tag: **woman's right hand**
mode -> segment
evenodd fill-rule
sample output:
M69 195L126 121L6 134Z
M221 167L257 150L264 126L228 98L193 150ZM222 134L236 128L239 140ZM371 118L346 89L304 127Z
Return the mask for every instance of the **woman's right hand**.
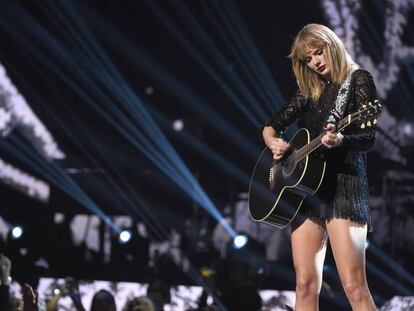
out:
M281 160L290 147L290 145L286 143L283 139L274 137L274 138L269 139L266 143L267 147L271 150L273 154L273 158L277 160Z
M274 159L278 160L282 159L284 155L290 147L290 145L288 144L282 139L276 137L277 134L275 130L270 126L265 126L263 129L262 133L263 139L267 147L272 151Z

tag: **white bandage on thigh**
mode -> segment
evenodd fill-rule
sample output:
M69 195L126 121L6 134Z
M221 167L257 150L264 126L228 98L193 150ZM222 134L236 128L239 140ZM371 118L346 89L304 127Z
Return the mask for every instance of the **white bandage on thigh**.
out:
M322 242L320 250L315 254L315 262L316 270L318 278L318 286L320 292L322 284L323 269L326 252L327 246L328 236L326 232L325 233Z
M365 250L365 246L367 234L367 225L362 225L364 226L350 226L349 229L351 239L354 246L357 251L361 251Z

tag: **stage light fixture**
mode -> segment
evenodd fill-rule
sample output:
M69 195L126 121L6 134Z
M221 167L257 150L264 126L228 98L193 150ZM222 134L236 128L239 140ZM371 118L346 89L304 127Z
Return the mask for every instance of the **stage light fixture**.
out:
M132 236L130 231L128 230L124 230L120 232L119 237L119 241L121 244L125 244L129 242Z
M238 235L234 238L233 243L233 247L236 249L240 249L244 247L247 243L248 242L248 238L247 235Z
M183 130L184 126L184 123L182 119L178 119L174 120L173 124L173 128L175 131L179 131Z
M21 238L23 234L23 228L20 226L16 226L11 229L11 235L13 239L17 239L16 240Z

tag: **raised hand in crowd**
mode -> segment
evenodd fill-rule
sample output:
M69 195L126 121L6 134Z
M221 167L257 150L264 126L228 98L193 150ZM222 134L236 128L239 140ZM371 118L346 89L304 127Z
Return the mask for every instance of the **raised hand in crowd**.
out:
M9 290L10 282L11 262L9 258L2 254L0 254L0 310L7 310L10 306L10 295Z
M24 304L23 310L26 311L39 311L38 304L38 293L34 291L32 287L28 284L24 284L22 288L23 296L23 306Z
M4 285L8 286L10 282L10 275L11 269L12 263L11 265L11 260L3 254L0 254L0 281L2 285Z

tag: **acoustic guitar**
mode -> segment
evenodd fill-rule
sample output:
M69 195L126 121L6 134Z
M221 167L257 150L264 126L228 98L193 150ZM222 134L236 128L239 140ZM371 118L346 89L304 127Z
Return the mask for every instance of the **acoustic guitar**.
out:
M282 160L273 160L273 154L269 148L265 148L261 154L256 164L250 181L248 201L249 201L249 211L251 216L254 221L264 222L282 229L288 226L297 214L304 199L309 195L315 194L318 190L324 178L326 162L313 156L310 154L322 145L321 139L326 132L322 132L317 138L311 139L309 131L302 127L289 142L290 146L289 151ZM362 128L373 126L378 122L376 118L382 107L377 99L373 103L369 103L359 111L350 114L338 122L335 129L335 133L340 132L352 123L359 122Z

